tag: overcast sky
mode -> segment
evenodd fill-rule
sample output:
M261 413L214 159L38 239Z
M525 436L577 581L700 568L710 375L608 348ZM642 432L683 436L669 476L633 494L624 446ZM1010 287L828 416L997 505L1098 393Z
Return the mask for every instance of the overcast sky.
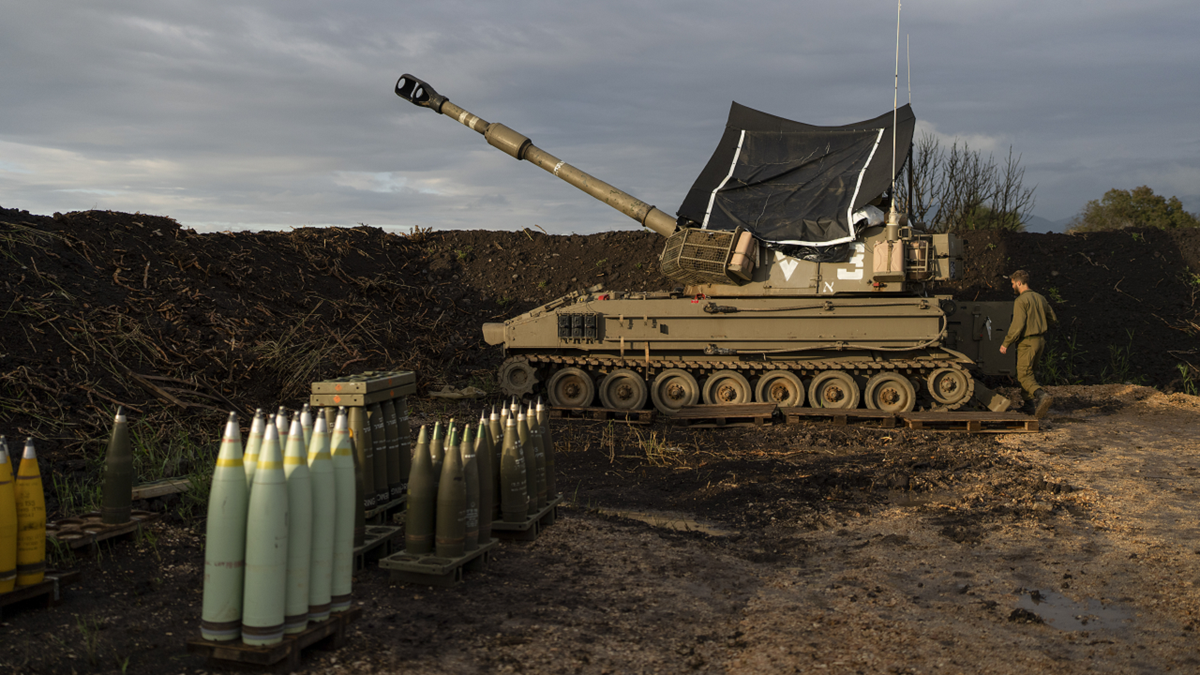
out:
M893 99L896 5L885 0L782 2L634 1L375 2L173 0L82 2L0 0L0 205L44 214L96 208L167 215L201 231L319 225L504 229L539 226L552 233L590 233L638 225L531 165L511 159L456 122L404 102L392 93L396 78L409 71L470 112L521 131L547 151L673 214L719 140L731 101L811 124L846 124L890 111ZM909 0L901 10L901 102L907 100L904 41L910 44L912 103L921 129L986 152L1021 154L1026 186L1036 185L1036 215L1053 220L1069 217L1111 188L1150 187L1200 212L1200 4L1194 0L1005 1Z

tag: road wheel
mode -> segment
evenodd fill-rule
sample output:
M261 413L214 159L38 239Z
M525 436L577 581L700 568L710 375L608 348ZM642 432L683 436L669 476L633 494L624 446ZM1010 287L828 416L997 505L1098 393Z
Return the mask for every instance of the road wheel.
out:
M612 409L629 410L637 410L643 408L646 402L648 395L647 385L641 375L632 370L623 368L614 371L605 376L599 387L599 396L604 407Z
M551 404L555 406L566 407L586 407L591 404L595 394L595 386L590 376L582 370L574 367L569 367L558 371L552 375L547 384L548 394Z
M703 401L708 404L731 404L750 403L752 395L752 389L747 379L737 371L719 371L708 377L703 388Z
M928 375L926 382L929 392L933 399L939 403L948 406L960 404L966 397L970 396L973 388L970 386L969 377L964 371L956 368L939 368Z
M786 371L774 371L766 373L759 379L755 390L755 400L762 403L774 403L781 407L796 407L803 406L805 402L805 388L800 378L792 372Z
M695 405L700 397L700 388L695 378L687 372L679 369L669 369L658 374L654 379L650 389L650 396L656 408L665 415L673 415L684 406Z
M809 397L810 405L814 408L837 409L852 409L857 407L860 399L860 388L851 375L841 371L825 371L818 374L813 380L809 390Z
M521 398L533 392L534 385L538 382L536 370L524 357L515 357L505 361L500 368L498 374L498 379L501 391L507 397L514 397Z
M890 372L879 372L868 380L865 391L865 402L868 408L893 413L909 412L915 408L916 394L915 389L910 381L902 375Z

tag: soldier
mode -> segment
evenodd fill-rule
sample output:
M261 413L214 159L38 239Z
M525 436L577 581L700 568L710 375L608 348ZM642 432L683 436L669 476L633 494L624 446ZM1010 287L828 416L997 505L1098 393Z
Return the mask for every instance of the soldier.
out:
M1040 418L1044 417L1052 402L1052 398L1034 379L1034 369L1044 352L1045 340L1043 336L1047 329L1057 324L1057 317L1045 297L1029 288L1029 273L1020 269L1009 276L1013 290L1018 296L1014 303L1012 323L1000 349L1001 354L1006 354L1010 345L1017 344L1017 376L1027 403L1020 409Z

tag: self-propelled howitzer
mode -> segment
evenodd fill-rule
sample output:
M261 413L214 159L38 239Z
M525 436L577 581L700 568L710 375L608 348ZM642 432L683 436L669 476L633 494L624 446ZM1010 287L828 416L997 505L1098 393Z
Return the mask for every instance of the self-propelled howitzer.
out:
M893 181L907 159L914 118L909 107L858 124L841 127L811 127L735 105L723 140L675 218L540 149L525 136L501 124L486 121L447 100L426 83L406 73L396 84L397 96L460 121L510 156L537 165L666 238L659 269L679 286L669 291L631 293L597 286L569 294L505 322L484 324L484 340L506 350L497 380L506 396L545 392L554 406L587 407L596 403L616 410L654 406L668 415L687 405L760 402L829 408L864 407L899 413L917 408L957 409L975 400L994 410L1007 409L1008 401L984 387L973 374L1012 374L1014 359L999 356L998 348L1011 313L1010 303L958 303L948 296L924 296L928 282L958 279L962 268L962 244L955 234L920 234L893 214L885 222L880 207L890 205Z

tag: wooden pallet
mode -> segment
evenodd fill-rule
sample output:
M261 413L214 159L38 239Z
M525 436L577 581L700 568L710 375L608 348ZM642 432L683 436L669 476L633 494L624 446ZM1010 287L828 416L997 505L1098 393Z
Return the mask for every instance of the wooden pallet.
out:
M773 416L778 407L773 403L748 403L744 404L705 405L685 406L669 418L673 424L697 428L754 427L772 423Z
M364 516L365 520L368 525L383 525L395 519L398 514L403 511L406 506L407 500L407 495L403 495L384 504L365 511Z
M18 587L7 593L0 594L0 619L2 619L6 608L17 605L24 606L37 606L47 608L54 606L61 600L61 588L77 580L80 576L80 572L76 570L67 572L47 571L42 582L28 586Z
M372 525L366 525L364 543L354 548L354 571L362 571L369 562L378 560L391 554L394 543L398 540L402 543L403 528L394 526Z
M406 552L395 553L379 561L379 566L389 571L391 582L422 584L431 586L448 587L463 581L464 571L482 571L490 559L492 551L498 546L500 540L493 538L475 550L455 558L440 557L435 555L411 555Z
M557 508L564 495L560 494L548 502L547 506L520 522L516 522L501 520L493 520L491 525L493 535L498 538L516 541L531 541L536 540L542 531L557 520Z
M131 520L125 523L112 525L103 523L99 510L78 517L61 519L47 524L47 538L66 545L75 550L84 549L92 550L101 541L135 533L144 525L160 518L161 514L133 509L131 513Z
M132 488L132 501L136 501L150 499L189 491L191 484L190 478L169 478L161 480L137 485Z
M628 410L604 408L578 408L554 406L550 408L550 419L573 420L614 421L632 424L647 425L653 422L657 411L653 409L637 410Z
M291 635L286 635L281 643L269 646L249 646L239 641L227 642L216 642L200 639L192 639L187 642L187 653L206 655L209 668L235 669L280 672L292 672L298 668L303 649L313 647L323 650L336 650L344 645L347 624L361 617L362 607L353 607L345 611L332 614L328 620L310 624L304 631Z
M907 428L917 430L976 433L1020 433L1037 432L1040 428L1040 420L1031 416L1014 412L936 411L938 412L918 412L902 413L900 417Z
M801 407L788 407L779 409L787 424L793 424L818 421L827 423L834 426L867 425L882 428L893 428L897 426L897 420L894 414L877 410L848 409L850 410Z

